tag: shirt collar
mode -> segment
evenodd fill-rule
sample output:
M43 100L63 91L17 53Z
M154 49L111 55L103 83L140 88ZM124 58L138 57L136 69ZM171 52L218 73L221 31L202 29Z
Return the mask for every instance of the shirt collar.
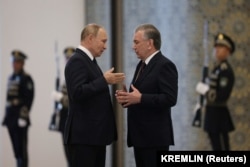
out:
M93 61L94 59L93 55L91 53L88 49L81 45L79 45L78 48L79 49L86 53L91 60Z
M155 55L160 51L158 50L151 55L145 60L146 65L148 65L148 64L150 61L154 56Z

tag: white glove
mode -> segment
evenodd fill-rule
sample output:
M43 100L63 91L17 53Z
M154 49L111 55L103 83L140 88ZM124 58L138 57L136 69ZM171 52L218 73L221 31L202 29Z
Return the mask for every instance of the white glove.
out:
M18 126L22 128L26 126L27 125L27 121L25 119L21 118L19 118L18 121Z
M54 90L53 92L52 90L51 96L54 101L59 102L60 102L63 96L64 95L60 92Z
M198 103L197 102L194 108L193 113L194 115L198 109L201 108L200 104Z
M204 95L206 94L209 89L209 86L206 84L202 82L199 82L196 86L196 90L199 94Z

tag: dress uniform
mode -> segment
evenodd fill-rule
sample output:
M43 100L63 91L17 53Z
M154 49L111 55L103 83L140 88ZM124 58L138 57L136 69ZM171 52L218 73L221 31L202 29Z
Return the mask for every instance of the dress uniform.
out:
M233 53L235 48L234 43L228 35L220 33L215 37L215 41L214 45L215 47L219 46L228 48L230 50L229 55L225 55L226 58L216 62L216 63L209 76L209 88L206 94L206 109L204 121L204 130L208 133L213 150L230 150L229 137L228 133L234 130L234 125L230 115L230 112L227 106L227 102L230 97L234 84L235 79L233 70L227 59L228 56ZM218 55L217 58L218 60Z
M33 100L34 94L34 84L31 76L25 72L23 68L24 62L27 57L25 54L15 49L12 53L13 62L14 70L13 74L9 77L8 82L7 94L6 111L5 116L3 122L3 126L7 126L17 163L17 167L28 167L28 151L27 147L28 143L28 128L30 125L30 120L29 115L31 108Z
M53 98L58 104L56 110L57 113L54 113L58 116L55 116L54 122L51 124L53 124L55 128L54 130L58 131L62 133L62 140L63 138L63 137L65 125L66 120L68 113L69 100L68 97L67 88L65 82L61 86L59 90L52 93ZM66 61L72 56L75 51L75 48L71 47L68 47L64 49L64 56ZM68 161L68 156L65 148L64 146L65 154ZM56 123L57 122L59 123Z

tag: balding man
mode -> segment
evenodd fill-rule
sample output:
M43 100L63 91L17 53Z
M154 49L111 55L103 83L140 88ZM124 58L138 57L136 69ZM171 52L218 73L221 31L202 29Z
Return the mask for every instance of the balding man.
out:
M70 165L73 167L81 167L85 166L92 167L105 167L106 146L110 144L117 139L117 135L115 119L108 85L118 83L124 80L124 73L113 73L114 68L112 68L103 74L96 61L96 58L101 56L106 48L107 36L106 30L102 26L95 24L89 24L82 30L80 46L76 50L72 57L68 61L65 68L65 77L69 100L69 110L65 130L64 141L67 146L70 157L69 156Z

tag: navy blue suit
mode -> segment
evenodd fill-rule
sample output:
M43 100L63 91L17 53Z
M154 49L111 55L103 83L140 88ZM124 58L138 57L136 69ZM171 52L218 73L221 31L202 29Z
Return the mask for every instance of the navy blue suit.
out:
M103 147L110 144L117 139L117 134L115 120L108 84L105 79L98 65L93 62L83 51L77 48L75 53L68 61L65 68L65 76L69 99L69 110L65 128L64 139L65 144L71 146L76 145L81 147L90 146L94 148L99 147L99 146ZM90 156L90 153L85 153ZM84 164L78 164L80 166ZM80 156L77 161L79 160Z
M166 146L174 144L173 132L171 116L171 108L175 105L177 101L178 81L178 77L177 70L175 66L170 60L165 57L159 52L154 56L144 70L142 74L134 84L134 85L142 94L141 103L128 107L128 146L146 147L159 146ZM136 70L135 75L137 72L141 62L140 62ZM133 80L134 82L135 76Z
M143 149L140 151L144 154L146 150L142 148L153 148L154 151L158 149L165 148L169 149L169 145L174 145L174 139L172 123L171 114L171 107L175 106L177 101L178 87L178 75L176 67L172 61L167 58L163 56L161 52L158 52L149 62L138 79L135 81L136 76L139 70L141 62L137 66L134 77L132 83L139 91L142 95L141 99L141 103L129 106L128 109L128 146L131 147L132 146L136 148ZM151 159L155 156L154 155L146 157L142 156L141 159L148 160L148 166L155 162L155 161ZM137 156L135 151L135 157L137 162ZM152 164L154 166L156 164Z

